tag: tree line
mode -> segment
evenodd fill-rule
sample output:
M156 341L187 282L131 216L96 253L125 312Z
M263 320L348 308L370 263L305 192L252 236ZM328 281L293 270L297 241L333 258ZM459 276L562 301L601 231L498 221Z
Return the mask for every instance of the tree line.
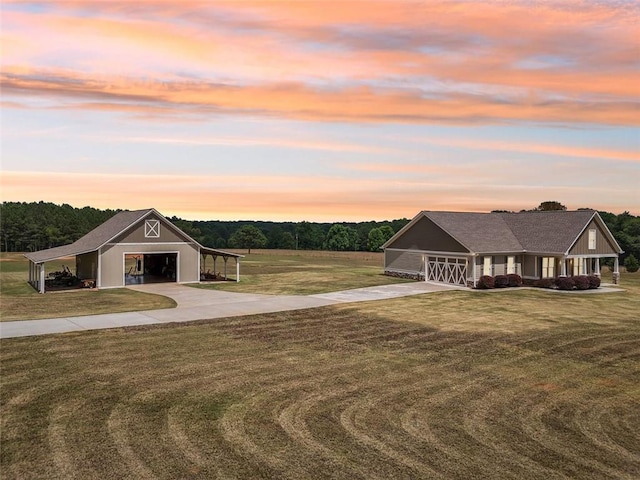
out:
M407 218L390 221L348 222L338 224L309 222L233 221L212 220L206 221L190 221L173 216L169 218L172 223L203 245L212 248L247 248L355 251L377 251L393 234L409 222ZM90 207L76 208L66 204L60 205L42 202L4 202L0 204L0 250L8 252L34 251L72 243L122 210L101 210Z
M348 222L336 223L248 221L189 221L173 216L169 220L204 246L221 249L228 248L247 248L354 251L377 251L396 232L406 225L409 220L405 218L388 221ZM0 206L0 250L10 252L33 251L72 243L121 210L101 210L90 207L76 208L66 204L59 205L45 202L2 202ZM620 214L598 212L625 253L620 257L623 261L630 255L640 259L640 216L635 216L626 211ZM566 210L564 206L557 202L543 202L535 210Z

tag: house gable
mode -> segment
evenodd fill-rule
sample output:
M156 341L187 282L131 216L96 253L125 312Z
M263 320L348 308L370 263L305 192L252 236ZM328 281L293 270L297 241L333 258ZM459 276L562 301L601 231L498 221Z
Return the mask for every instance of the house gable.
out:
M392 238L384 247L390 249L396 249L447 252L453 252L468 253L469 250L426 216L422 215L421 218L417 218L404 232L399 232L395 239Z
M153 211L151 213L138 221L124 232L112 239L109 243L128 244L157 243L193 243L193 241L181 231L162 216Z
M569 251L569 255L578 255L582 256L595 255L605 255L609 254L613 256L619 252L619 247L612 238L611 235L599 216L595 216L589 223L571 247ZM595 248L589 248L589 238L591 230L595 231Z

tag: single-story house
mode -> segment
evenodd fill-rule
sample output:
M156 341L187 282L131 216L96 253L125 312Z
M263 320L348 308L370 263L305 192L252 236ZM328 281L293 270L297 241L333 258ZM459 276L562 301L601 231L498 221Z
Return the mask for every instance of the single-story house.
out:
M516 273L526 280L577 275L600 275L600 263L602 259L614 258L614 283L619 279L619 254L623 252L597 211L589 210L572 211L542 211L511 213L481 213L422 211L383 245L385 273L434 282L475 287L480 276Z
M120 212L73 243L67 245L26 253L25 257L29 260L29 283L40 293L45 293L45 264L53 260L75 256L75 276L86 283L99 288L116 288L131 284L159 282L194 283L199 282L206 271L207 256L212 256L211 266L215 275L217 258L223 258L224 278L227 278L227 261L234 258L236 269L236 282L240 277L240 259L243 255L205 247L178 228L156 210L152 209Z

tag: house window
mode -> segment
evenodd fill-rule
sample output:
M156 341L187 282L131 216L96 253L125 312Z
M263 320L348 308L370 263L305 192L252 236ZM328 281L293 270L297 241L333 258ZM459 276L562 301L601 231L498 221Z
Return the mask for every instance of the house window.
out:
M588 235L588 249L591 250L595 250L596 248L596 234L597 230L595 229L590 229Z
M542 265L541 278L553 278L555 275L555 257L542 257Z
M483 275L492 275L492 257L490 256L485 256L484 259Z
M515 256L508 256L507 259L507 274L514 274L516 273L516 269Z
M160 224L159 220L145 220L145 238L160 238Z
M582 258L577 258L573 259L573 275L576 276L580 275L584 275L584 262Z

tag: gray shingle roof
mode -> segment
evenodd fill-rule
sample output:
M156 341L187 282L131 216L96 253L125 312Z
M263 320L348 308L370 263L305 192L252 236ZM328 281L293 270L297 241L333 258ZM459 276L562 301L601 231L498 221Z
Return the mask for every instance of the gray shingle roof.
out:
M554 211L510 213L500 213L505 222L520 242L523 249L529 252L552 253L562 253L567 252L596 212L592 210L579 210L577 211Z
M24 254L27 258L35 263L40 263L63 257L78 255L96 250L133 224L153 211L153 209L144 209L146 210L128 211L123 211L118 213L105 222L86 234L75 242L71 244Z
M472 252L513 252L522 250L522 246L501 216L493 214L454 212L434 212L428 211L423 213L430 219L442 228Z
M563 254L568 251L597 212L593 210L579 210L577 211L559 211L504 213L479 213L457 212L423 211L415 219L425 215L473 253L506 253L527 252ZM396 238L404 233L403 229L384 245L391 245Z

